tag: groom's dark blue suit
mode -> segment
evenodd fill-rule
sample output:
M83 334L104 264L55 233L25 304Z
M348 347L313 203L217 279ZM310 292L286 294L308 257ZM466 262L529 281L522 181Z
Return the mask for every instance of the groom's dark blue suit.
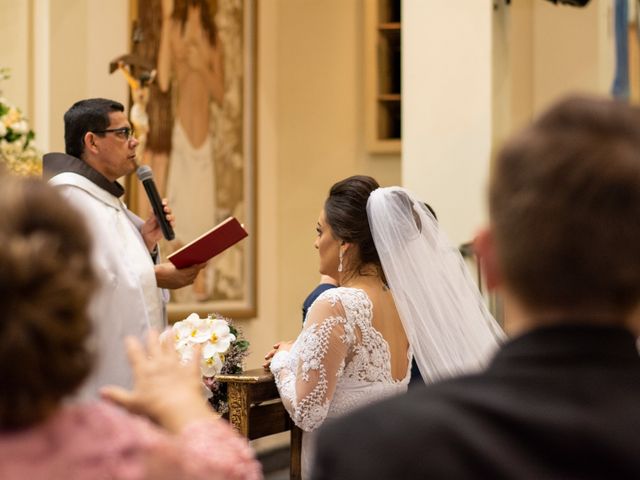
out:
M455 478L497 479L502 478L640 478L640 360L632 334L618 327L574 326L537 329L513 340L503 346L485 372L444 381L369 407L325 425L319 434L314 480L327 480Z

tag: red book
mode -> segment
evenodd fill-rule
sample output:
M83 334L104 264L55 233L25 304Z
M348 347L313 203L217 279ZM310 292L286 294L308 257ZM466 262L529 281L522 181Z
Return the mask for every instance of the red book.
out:
M204 262L224 251L244 238L248 236L248 233L235 217L230 217L225 220L188 244L177 250L167 257L178 269L187 267Z

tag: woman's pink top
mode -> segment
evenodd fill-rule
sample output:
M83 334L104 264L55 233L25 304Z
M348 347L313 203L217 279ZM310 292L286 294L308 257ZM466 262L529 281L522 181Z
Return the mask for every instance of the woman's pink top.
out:
M15 432L0 432L0 480L24 480L163 479L262 479L261 468L247 442L223 420L205 420L190 424L177 436L168 433L144 418L138 417L103 402L62 407L54 416L38 426Z

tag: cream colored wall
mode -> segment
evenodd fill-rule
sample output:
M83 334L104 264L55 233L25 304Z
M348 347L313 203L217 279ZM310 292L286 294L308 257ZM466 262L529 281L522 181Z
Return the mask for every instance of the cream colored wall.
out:
M399 159L395 157L376 157L365 153L363 127L363 2L359 0L268 0L260 4L264 9L273 8L277 11L277 64L263 66L263 71L275 67L278 79L278 109L274 119L277 123L278 224L274 226L278 233L278 248L276 252L280 268L273 275L278 284L278 335L283 338L293 338L301 327L301 302L318 281L317 256L313 246L317 218L329 188L334 182L352 174L363 173L373 175L383 184L397 184L399 180Z
M615 63L612 1L608 0L593 0L583 9L534 0L516 0L508 7L502 6L493 15L493 58L494 148L498 147L510 133L524 125L558 98L570 92L582 92L608 95L613 79Z
M0 0L0 67L9 67L11 71L11 78L1 83L0 88L2 94L27 115L31 115L28 109L29 105L28 98L28 79L30 74L29 57L29 3L25 1L16 2L15 0Z
M492 67L492 152L495 152L513 130L523 126L531 120L533 109L533 88L534 84L533 71L533 9L538 0L520 0L512 2L510 6L500 3L493 15L492 41L493 45Z
M566 6L555 6L548 2L536 2L533 11L533 30L534 95L533 107L535 113L541 111L556 99L569 91L578 91L607 94L612 83L614 62L613 49L612 2L608 0L593 0L584 8L577 8Z
M537 0L514 0L509 7L499 1L495 10L492 1L468 0L461 2L404 0L403 5L403 157L402 166L404 183L434 205L446 230L457 243L471 238L478 227L486 220L485 193L491 156L510 134L521 127L562 95L576 91L607 95L613 78L614 58L611 0L592 0L586 8L567 7Z
M492 0L431 1L405 0L403 4L402 21L403 63L402 67L403 115L403 151L402 178L404 185L434 207L441 223L456 244L469 240L484 217L484 190L490 157L491 135L491 22Z
M64 151L64 131L62 119L64 112L77 100L98 96L113 99L128 104L128 89L125 82L117 75L108 75L108 65L111 60L128 51L129 39L128 0L113 0L106 2L99 0L50 0L50 82L49 115L50 145L41 147L45 150Z
M50 9L50 0L36 0L30 2L30 31L31 39L30 43L32 63L30 67L30 86L32 90L29 95L29 99L32 122L31 127L36 132L35 143L44 151L48 151L50 144L50 121L51 107L50 103L51 91L51 69L50 38L51 34Z
M257 133L257 211L258 217L257 250L257 289L258 317L241 323L245 336L251 343L251 354L247 363L248 368L260 368L264 355L278 338L278 313L277 300L280 287L276 279L279 266L277 254L278 244L278 213L277 206L279 181L277 173L278 155L278 146L277 125L275 118L277 110L278 90L277 83L278 77L276 69L265 67L276 64L278 56L277 41L278 18L274 10L259 7L257 21L258 30L257 47L258 52L257 103L258 124Z
M44 151L64 149L62 114L76 100L93 96L103 96L125 102L128 98L127 88L120 78L108 75L108 62L128 50L128 0L113 0L106 2L99 0L26 0L22 1L0 0L0 65L12 67L13 77L3 88L5 95L27 112L33 125L36 129L38 146Z

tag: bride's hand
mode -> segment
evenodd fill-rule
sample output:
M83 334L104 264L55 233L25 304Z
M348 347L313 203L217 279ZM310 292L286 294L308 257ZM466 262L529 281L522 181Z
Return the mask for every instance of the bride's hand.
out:
M279 351L289 351L294 341L280 341L273 345L272 350L268 352L265 356L265 362L262 367L268 370L270 366L271 360L275 354Z

